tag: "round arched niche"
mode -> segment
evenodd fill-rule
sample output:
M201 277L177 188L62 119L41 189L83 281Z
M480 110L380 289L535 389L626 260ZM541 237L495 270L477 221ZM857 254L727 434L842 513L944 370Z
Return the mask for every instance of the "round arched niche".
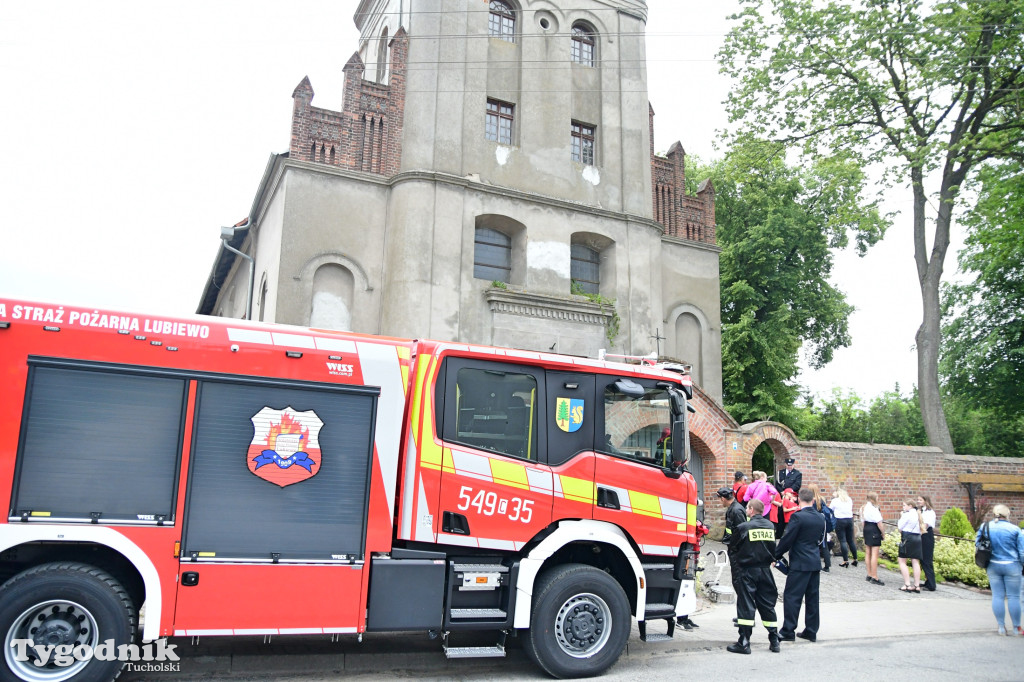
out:
M330 263L318 267L313 276L310 316L309 327L347 331L352 331L352 309L355 284L355 278L352 272L341 265Z
M703 385L704 355L705 338L710 327L706 317L700 309L690 304L682 304L673 308L665 320L667 324L666 330L670 336L668 340L667 354L691 365L691 375L697 385Z

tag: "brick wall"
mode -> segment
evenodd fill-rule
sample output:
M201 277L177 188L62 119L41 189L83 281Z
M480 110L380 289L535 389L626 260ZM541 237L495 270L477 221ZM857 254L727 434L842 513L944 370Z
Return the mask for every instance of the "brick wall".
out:
M896 520L900 514L903 500L925 494L932 498L938 517L953 505L968 512L970 506L967 488L957 481L957 475L963 473L1024 475L1024 459L942 454L939 448L873 444L811 441L799 441L786 426L773 422L762 422L741 426L724 424L720 413L696 419L691 438L700 440L710 452L700 451L705 457L705 492L706 516L712 524L722 522L724 513L717 505L712 492L723 485L731 486L734 471L739 470L750 475L753 450L766 441L775 453L775 470L782 468L784 459L789 456L796 458L796 468L802 472L804 485L815 483L831 497L838 488L844 487L854 500L855 510L862 506L869 490L879 494L881 511L886 520ZM1011 509L1011 519L1018 523L1024 516L1024 493L978 493L975 498L978 504L1005 504ZM721 428L719 437L714 430Z
M401 163L401 144L404 114L408 35L401 27L389 43L389 79L386 85L363 80L364 66L358 54L354 54L344 68L345 85L341 112L311 106L314 92L308 77L302 80L293 93L293 116L289 156L294 159L319 163L388 176L398 173Z
M706 180L701 183L695 196L686 194L685 183L685 152L679 142L673 143L665 157L657 156L654 152L654 110L649 107L649 125L654 219L662 225L667 235L710 244L716 244L714 189L710 182Z

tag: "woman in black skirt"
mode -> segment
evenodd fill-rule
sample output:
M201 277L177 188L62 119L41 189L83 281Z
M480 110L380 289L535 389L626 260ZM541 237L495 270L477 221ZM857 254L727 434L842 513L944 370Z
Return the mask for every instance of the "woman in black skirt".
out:
M933 561L934 556L936 515L929 497L925 495L919 495L917 501L923 523L922 530L922 556L921 565L925 578L924 589L931 591L936 591L936 582Z
M899 591L914 593L920 593L920 579L922 551L921 530L924 525L919 511L916 506L916 500L908 499L903 502L903 513L898 523L898 528L901 532L901 541L899 546L898 561L904 584ZM911 586L907 562L908 558L912 561L914 584Z
M878 577L878 564L880 548L883 537L882 526L883 518L878 507L879 502L877 492L868 492L866 496L867 501L861 511L861 517L863 524L863 535L865 543L865 562L867 570L867 581L874 584L881 585L885 584Z

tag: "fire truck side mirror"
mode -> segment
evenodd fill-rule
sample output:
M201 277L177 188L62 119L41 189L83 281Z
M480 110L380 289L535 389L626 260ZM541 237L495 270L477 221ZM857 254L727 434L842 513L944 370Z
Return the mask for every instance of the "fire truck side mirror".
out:
M688 462L689 456L688 439L686 431L686 425L683 418L679 418L674 421L672 426L671 445L672 470L677 470L681 472Z

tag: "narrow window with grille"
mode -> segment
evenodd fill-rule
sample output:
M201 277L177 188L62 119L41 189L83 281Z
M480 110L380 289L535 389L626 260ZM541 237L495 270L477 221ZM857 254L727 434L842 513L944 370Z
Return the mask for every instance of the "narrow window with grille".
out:
M496 141L502 144L511 145L513 136L514 105L494 99L488 99L485 126L485 135L488 140Z
M588 165L594 165L594 152L595 128L592 126L573 121L571 122L571 148L572 160L578 162Z

